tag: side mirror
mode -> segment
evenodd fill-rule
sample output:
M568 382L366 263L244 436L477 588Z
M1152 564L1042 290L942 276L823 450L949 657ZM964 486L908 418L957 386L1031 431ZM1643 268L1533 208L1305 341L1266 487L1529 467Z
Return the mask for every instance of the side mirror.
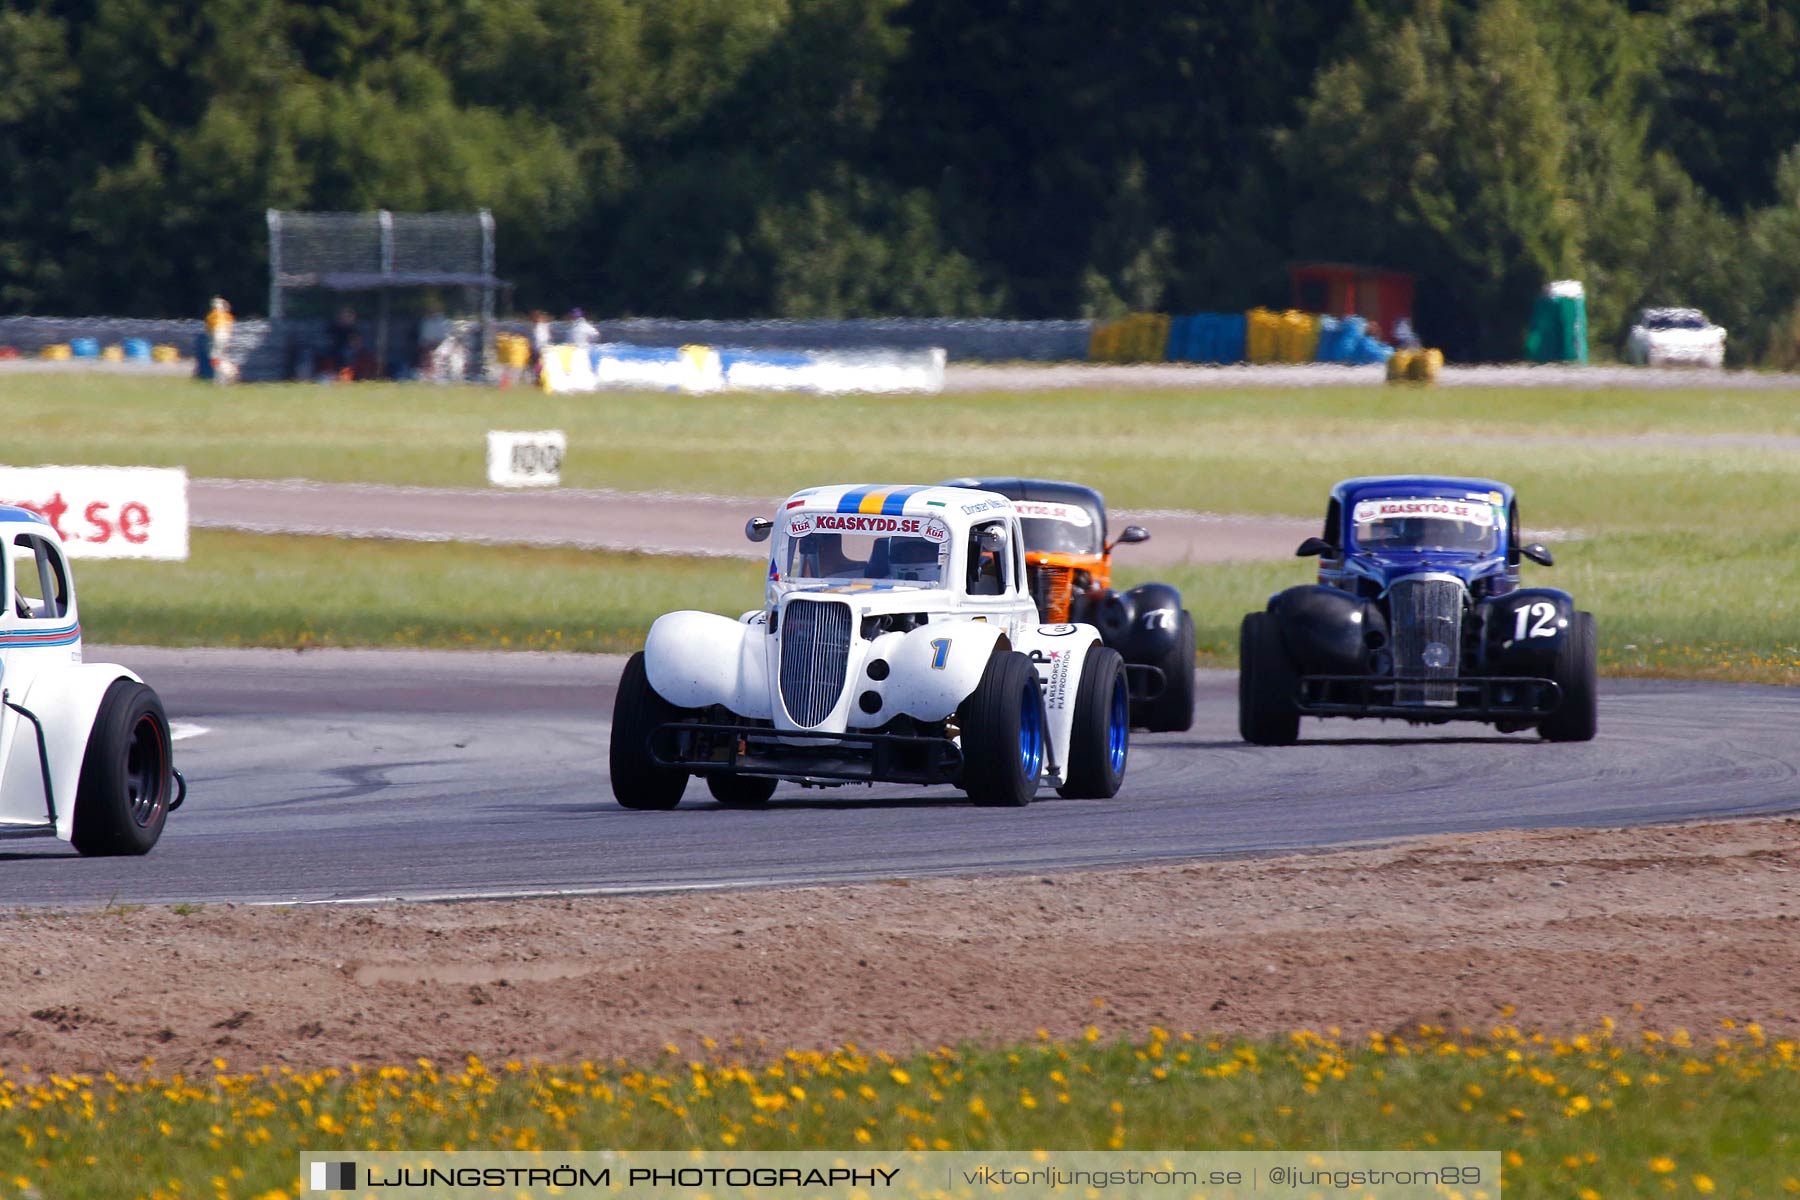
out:
M745 526L745 536L750 542L757 543L765 541L770 537L774 522L767 518L758 516L750 519Z
M1295 553L1296 557L1308 557L1312 556L1335 557L1338 553L1337 547L1317 536L1309 536L1296 549Z
M1128 544L1144 542L1150 539L1150 532L1140 525L1128 525L1120 534L1116 540L1115 544Z
M1540 543L1534 542L1521 547L1521 554L1532 561L1546 567L1552 566L1554 562L1551 552Z
M983 551L998 552L1006 545L1004 530L991 526L977 531L977 543Z

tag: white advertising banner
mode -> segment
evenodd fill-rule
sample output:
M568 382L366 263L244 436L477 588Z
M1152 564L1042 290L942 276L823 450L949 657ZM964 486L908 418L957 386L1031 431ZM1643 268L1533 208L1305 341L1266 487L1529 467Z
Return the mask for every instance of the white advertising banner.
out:
M560 429L539 431L490 431L487 436L487 463L489 483L496 486L513 487L552 487L560 484L560 468L566 452L566 437Z
M940 392L943 388L946 357L944 349L832 352L714 348L705 346L657 347L606 344L584 349L562 345L549 347L543 354L539 385L548 392L580 392L624 388L703 393L722 389L804 391L820 393Z
M186 560L189 554L189 517L186 470L176 468L74 466L43 466L35 467L0 467L0 502L26 508L41 515L58 531L71 558L135 558Z

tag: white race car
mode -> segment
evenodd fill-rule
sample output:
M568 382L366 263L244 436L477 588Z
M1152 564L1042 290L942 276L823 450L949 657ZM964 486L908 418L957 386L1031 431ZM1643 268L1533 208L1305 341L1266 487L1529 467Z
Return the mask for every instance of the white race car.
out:
M886 782L957 786L979 805L1025 806L1046 783L1067 797L1111 798L1122 784L1127 762L1131 706L1123 661L1090 624L1041 624L1028 586L1020 524L1010 500L996 493L955 487L837 485L801 490L785 502L775 519L754 518L745 529L752 541L771 540L766 605L737 619L685 610L660 617L622 674L611 733L610 766L613 795L627 809L670 809L679 803L690 775L703 775L718 802L735 808L764 805L781 779L814 786Z
M1626 346L1626 358L1631 364L1652 366L1675 365L1697 365L1717 368L1723 365L1726 330L1711 322L1700 310L1689 308L1647 308L1639 312L1628 335Z
M159 698L139 677L122 666L83 662L81 635L73 583L60 537L48 521L29 510L0 505L0 530L7 552L0 558L6 601L0 617L0 838L58 837L86 855L142 855L158 841L167 817L185 799L185 783L173 766L169 726Z

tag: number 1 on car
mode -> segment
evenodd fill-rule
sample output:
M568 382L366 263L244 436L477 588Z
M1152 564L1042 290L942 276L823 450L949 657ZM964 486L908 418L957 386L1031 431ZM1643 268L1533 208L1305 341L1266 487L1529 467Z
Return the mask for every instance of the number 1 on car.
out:
M940 638L930 642L933 653L931 668L937 670L945 669L951 642L950 638Z

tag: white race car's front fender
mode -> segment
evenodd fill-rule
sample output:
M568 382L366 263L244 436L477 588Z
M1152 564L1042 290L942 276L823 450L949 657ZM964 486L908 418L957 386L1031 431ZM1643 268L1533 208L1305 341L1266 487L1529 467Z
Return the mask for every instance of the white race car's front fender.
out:
M870 644L861 678L854 681L856 692L875 691L883 702L873 714L853 704L850 719L853 727L877 727L902 714L928 723L948 718L977 687L1002 631L998 625L968 620L935 620L909 631L884 635ZM869 667L878 660L887 664L881 680L872 679Z
M651 627L645 645L645 668L652 688L668 702L684 709L721 705L742 718L771 719L771 692L764 641L768 636L766 623L748 624L709 612L679 611L661 616Z
M1098 628L1085 624L1038 625L1022 633L1015 648L1027 654L1036 666L1042 682L1048 733L1058 785L1067 782L1077 697L1089 650L1102 644Z
M65 841L71 837L83 763L99 706L110 686L120 679L142 682L136 674L119 665L86 662L36 674L22 693L8 697L33 713L42 724L57 813L56 836ZM0 809L12 820L44 817L44 784L36 732L30 720L9 709L5 711L3 728L9 731L10 741L0 785Z

